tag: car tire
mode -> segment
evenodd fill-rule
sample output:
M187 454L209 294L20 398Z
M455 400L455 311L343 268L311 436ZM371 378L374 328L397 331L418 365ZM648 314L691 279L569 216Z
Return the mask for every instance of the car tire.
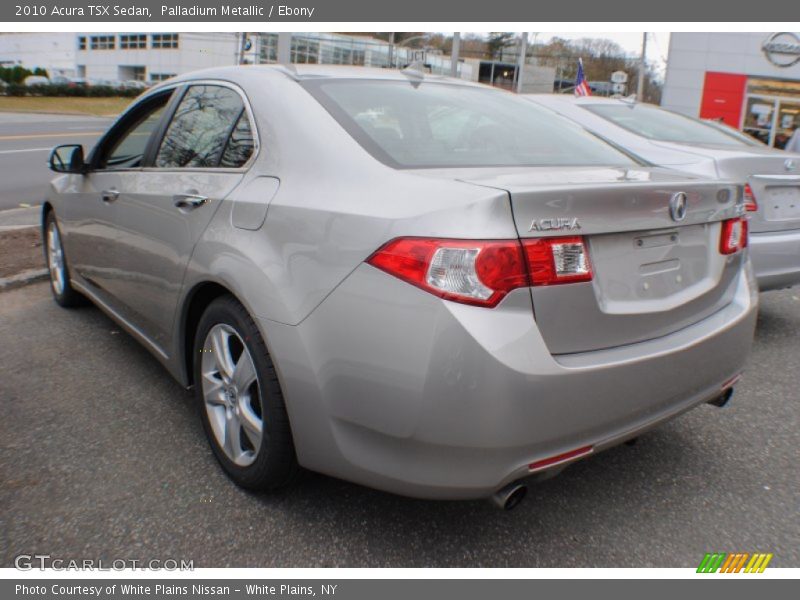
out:
M280 384L266 345L255 323L244 307L233 296L223 296L211 302L201 318L196 331L194 346L194 376L196 399L206 435L216 458L234 482L244 488L254 490L272 490L293 484L300 472L296 457L290 425Z
M72 287L66 255L63 246L63 241L54 212L50 210L46 215L43 232L44 236L44 254L50 280L50 287L56 302L61 306L66 308L79 306L85 303L85 298Z

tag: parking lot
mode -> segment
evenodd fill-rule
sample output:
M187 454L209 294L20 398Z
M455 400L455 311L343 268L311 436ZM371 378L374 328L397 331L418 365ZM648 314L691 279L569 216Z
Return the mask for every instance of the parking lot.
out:
M706 551L773 552L772 566L800 566L800 487L798 479L800 360L800 293L794 290L763 294L754 352L732 403L720 410L706 405L643 437L636 446L623 446L574 465L554 479L531 488L526 501L512 512L500 512L487 502L433 502L405 499L311 473L292 490L278 494L250 494L233 486L217 466L205 440L191 394L174 383L156 360L93 306L67 312L53 304L47 284L41 283L0 294L0 500L1 566L12 566L14 555L41 553L63 558L142 559L194 559L196 567L427 566L496 567L589 567L696 566Z
M619 447L572 466L557 478L530 488L526 502L507 514L484 502L427 502L390 495L311 473L293 489L279 494L251 494L235 487L217 465L206 442L191 394L174 382L155 359L95 307L66 311L53 303L47 284L40 283L0 294L0 566L12 566L15 555L40 553L62 558L142 559L188 559L200 567L396 566L401 567L599 567L696 566L705 552L772 552L772 566L800 566L800 480L798 472L800 377L800 289L763 294L755 346L747 371L731 403L722 410L706 405L643 437L637 445ZM110 119L45 115L3 114L0 119L0 210L40 203L51 175L44 166L49 148L60 143L81 142L88 148Z

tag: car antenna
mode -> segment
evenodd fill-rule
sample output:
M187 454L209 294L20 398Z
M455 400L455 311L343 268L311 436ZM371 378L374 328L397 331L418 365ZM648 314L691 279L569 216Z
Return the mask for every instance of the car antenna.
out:
M416 88L425 78L425 64L421 61L414 61L406 67L401 70L400 72L409 79L412 85Z

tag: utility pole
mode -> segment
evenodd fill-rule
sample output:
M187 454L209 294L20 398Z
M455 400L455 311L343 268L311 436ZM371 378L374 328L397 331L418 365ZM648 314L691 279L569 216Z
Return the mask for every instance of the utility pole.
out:
M247 40L247 32L241 32L240 48L239 49L237 63L238 65L242 65L244 62L244 56L246 48Z
M523 76L526 58L527 48L527 40L528 36L527 32L523 32L520 37L519 46L519 51L517 73L516 90L517 94L522 92L523 84Z
M637 88L636 101L641 103L644 99L644 84L646 65L646 56L647 32L643 33L642 46L642 50L640 60Z
M451 52L451 77L458 77L458 65L460 49L460 32L454 32L453 36Z
M291 64L291 47L292 33L288 32L282 32L278 34L277 55L277 60L278 64L288 65Z

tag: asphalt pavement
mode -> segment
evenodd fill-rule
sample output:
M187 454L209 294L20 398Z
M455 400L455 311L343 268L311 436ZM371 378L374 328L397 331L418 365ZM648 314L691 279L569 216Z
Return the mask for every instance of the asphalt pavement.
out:
M798 474L800 375L800 291L763 293L755 347L745 375L728 407L703 406L642 437L636 445L618 447L571 466L558 477L530 488L527 500L512 512L501 512L485 502L434 502L402 498L311 473L293 489L277 494L252 494L235 487L219 469L207 445L191 395L174 382L153 357L93 306L64 311L53 303L46 283L0 293L0 548L0 566L10 566L15 555L40 553L62 558L194 560L195 567L309 567L313 566L472 567L697 567L705 552L773 552L771 567L800 566L800 478Z
M111 118L85 116L0 112L0 175L2 182L0 189L0 211L27 205L35 206L40 204L45 196L49 182L55 176L47 167L49 152L56 145L74 143L83 144L86 152L92 147L101 134L112 122Z

